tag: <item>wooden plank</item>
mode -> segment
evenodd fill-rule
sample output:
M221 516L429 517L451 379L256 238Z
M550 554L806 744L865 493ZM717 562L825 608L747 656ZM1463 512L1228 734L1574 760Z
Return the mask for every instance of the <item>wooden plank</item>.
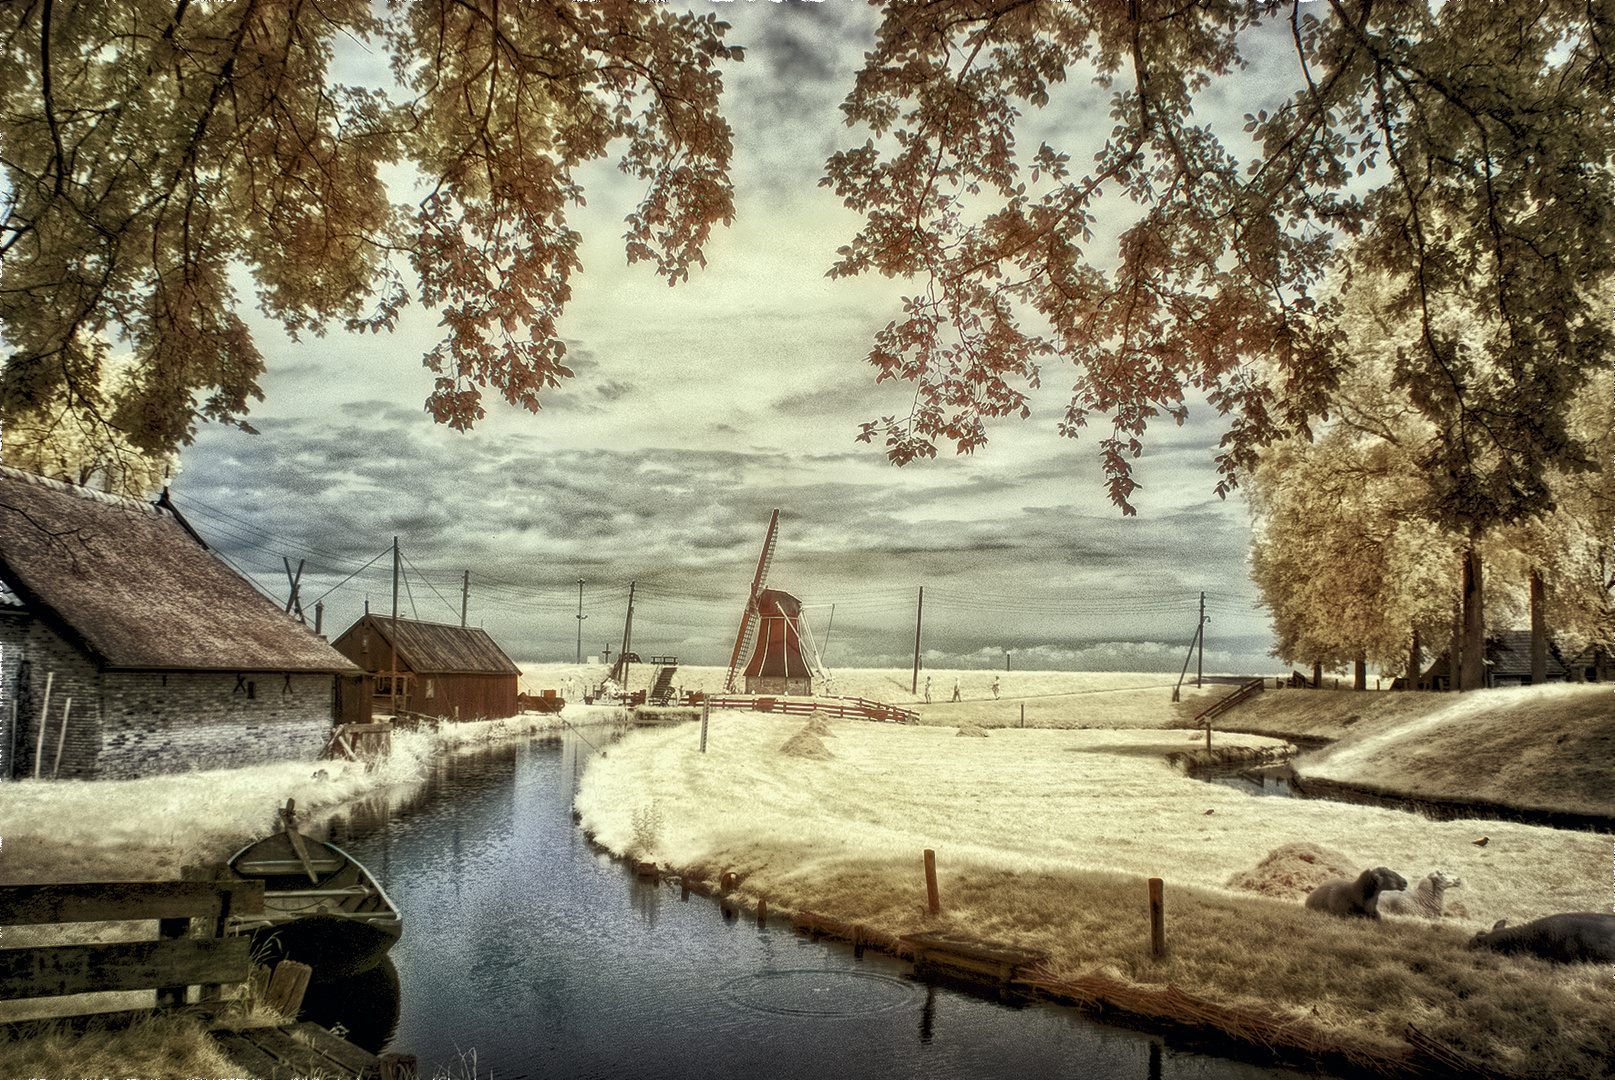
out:
M149 989L176 985L245 982L250 974L251 938L244 937L212 939L197 938L8 949L0 949L0 1000L56 996L96 991Z
M278 1080L278 1076L289 1076L286 1065L245 1036L245 1032L221 1031L209 1033L224 1053L245 1075L265 1080Z
M142 882L66 883L0 886L0 925L33 925L98 921L206 917L263 912L263 883L255 881L148 881Z
M343 1069L357 1076L379 1071L378 1057L361 1048L338 1037L322 1026L309 1021L303 1021L291 1026L291 1032L304 1036L318 1053L334 1062Z

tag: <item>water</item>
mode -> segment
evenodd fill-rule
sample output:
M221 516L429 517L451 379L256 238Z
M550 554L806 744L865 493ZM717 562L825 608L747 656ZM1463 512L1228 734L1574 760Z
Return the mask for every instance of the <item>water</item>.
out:
M457 1076L475 1075L510 1080L527 1077L606 1078L648 1071L662 1080L743 1078L1040 1077L1239 1079L1304 1075L1186 1052L1150 1035L1093 1024L1071 1009L1013 1004L914 979L910 964L870 951L856 958L850 945L815 943L779 921L760 929L753 918L725 919L714 901L634 878L625 866L592 847L570 818L573 787L593 748L573 733L494 748L450 762L405 800L371 802L330 823L331 838L370 867L404 913L405 936L392 951L401 990L391 1047L417 1054L424 1068L449 1065ZM338 993L321 1019L385 1040L393 1013L381 976L370 988ZM588 741L604 745L604 732L591 729Z

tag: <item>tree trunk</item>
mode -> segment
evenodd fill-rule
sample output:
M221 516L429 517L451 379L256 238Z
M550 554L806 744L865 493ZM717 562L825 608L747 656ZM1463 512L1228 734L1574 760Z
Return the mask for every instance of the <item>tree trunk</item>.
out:
M1531 634L1530 647L1531 685L1538 686L1547 681L1547 659L1548 647L1545 608L1545 584L1539 569L1533 567L1530 573L1530 612Z
M1321 681L1322 667L1321 662L1315 661L1313 665L1312 684L1312 689L1317 689L1321 688Z
M1454 610L1448 657L1448 688L1453 691L1462 690L1461 679L1463 631L1463 610L1461 592Z
M1419 689L1422 672L1421 638L1418 629L1414 627L1409 655L1409 663L1405 683L1406 689L1413 690Z
M1482 565L1478 551L1473 543L1465 550L1463 563L1462 658L1461 674L1463 690L1483 689L1488 684L1485 660L1485 629L1483 607Z
M1359 691L1366 690L1366 658L1361 654L1354 660L1354 689Z

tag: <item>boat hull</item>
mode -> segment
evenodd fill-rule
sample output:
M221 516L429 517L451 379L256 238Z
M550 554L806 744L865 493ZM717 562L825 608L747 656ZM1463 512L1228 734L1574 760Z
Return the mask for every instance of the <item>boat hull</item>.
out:
M299 845L284 831L245 848L230 860L230 867L241 877L261 879L265 885L264 914L233 919L237 933L252 934L256 960L272 965L285 958L310 965L312 983L349 978L375 967L401 936L402 924L395 906L363 865L336 846L298 835Z

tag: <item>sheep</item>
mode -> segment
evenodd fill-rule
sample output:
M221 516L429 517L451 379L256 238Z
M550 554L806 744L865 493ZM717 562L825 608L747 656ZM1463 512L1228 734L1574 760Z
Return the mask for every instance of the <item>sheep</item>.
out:
M1324 882L1309 893L1305 901L1305 907L1344 917L1381 918L1377 909L1377 895L1386 890L1406 890L1406 880L1385 866L1363 871L1355 880L1338 879Z
M1461 886L1461 878L1437 869L1418 882L1413 892L1397 890L1383 891L1377 898L1377 908L1380 913L1438 919L1442 916L1444 890Z
M1598 961L1615 962L1615 914L1593 913L1567 913L1547 916L1521 926L1507 927L1507 920L1499 920L1490 932L1480 930L1469 944L1470 949L1484 947L1507 953L1527 953L1552 962L1565 963Z

